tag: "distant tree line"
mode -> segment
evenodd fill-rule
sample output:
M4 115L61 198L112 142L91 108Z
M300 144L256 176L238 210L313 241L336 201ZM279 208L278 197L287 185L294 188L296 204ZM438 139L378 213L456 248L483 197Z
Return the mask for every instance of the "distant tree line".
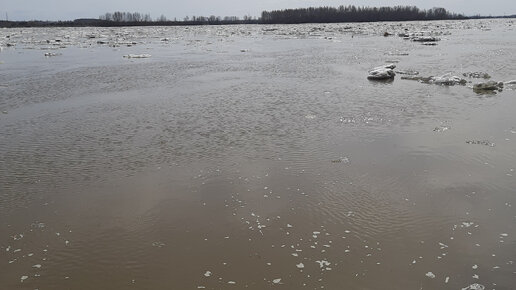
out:
M262 12L261 19L261 23L272 24L320 23L355 22L401 21L424 20L466 19L463 15L451 13L443 8L434 8L427 10L421 10L414 6L376 7L358 7L350 5L345 7L341 5L337 8L333 7L316 7L293 9L266 11Z
M213 15L209 16L187 16L181 20L173 19L175 20L169 20L163 15L153 20L149 14L143 14L136 12L133 13L129 12L120 12L118 11L113 13L105 13L99 17L99 21L106 21L114 26L122 25L126 26L139 25L205 25L232 24L242 24L259 23L259 19L249 16L245 16L241 19L236 16L228 16L222 17Z
M99 19L102 20L118 22L148 22L152 21L150 14L142 14L138 12L130 13L132 12L124 12L116 11L118 12L110 13L104 13L106 14L100 16Z
M195 25L216 25L239 24L282 24L315 23L361 22L396 21L429 20L464 19L495 18L516 18L516 15L506 16L478 16L466 17L460 14L451 13L443 8L434 8L427 10L421 10L414 6L376 7L359 7L351 6L306 8L266 11L262 12L261 17L257 18L250 16L245 16L241 18L234 16L221 17L217 16L188 16L180 20L169 20L163 15L153 20L149 14L122 12L105 13L98 18L86 18L69 21L0 21L0 27L78 27L93 26L102 27L125 26L172 26Z

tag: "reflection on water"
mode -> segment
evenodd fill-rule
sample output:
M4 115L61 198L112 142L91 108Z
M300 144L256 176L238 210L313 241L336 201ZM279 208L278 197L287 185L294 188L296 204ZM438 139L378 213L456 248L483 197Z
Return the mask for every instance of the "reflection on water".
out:
M516 100L512 84L493 95L476 94L471 87L480 80L468 77L466 86L442 86L402 80L397 75L392 82L372 82L366 79L368 69L396 59L399 70L420 72L424 76L483 71L497 81L516 79L516 69L510 64L516 39L505 37L514 31L511 20L264 26L222 26L216 27L0 30L0 46L13 41L17 45L0 51L0 153L0 264L0 289L163 289L227 289L282 287L289 289L461 289L478 282L487 289L513 289L516 274L515 229L516 121L513 112ZM442 39L437 46L425 46L396 37L382 37L385 31L397 32L425 31ZM123 59L124 54L152 54L146 59ZM56 51L56 56L44 57L46 51Z

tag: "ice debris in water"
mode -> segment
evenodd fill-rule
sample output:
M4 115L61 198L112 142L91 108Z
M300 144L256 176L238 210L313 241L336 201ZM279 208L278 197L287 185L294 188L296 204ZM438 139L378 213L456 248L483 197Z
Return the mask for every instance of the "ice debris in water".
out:
M494 147L495 145L494 143L489 141L490 140L467 140L466 143L469 144L479 145L483 145L491 147Z
M25 236L22 234L18 234L13 236L13 240L19 240L23 238Z
M158 241L154 242L152 244L153 247L157 247L161 248L161 247L165 246L165 243Z
M37 264L32 266L33 268L37 268L38 269L42 267L42 265L41 264Z
M402 76L401 79L406 80L413 80L428 84L435 84L445 86L461 85L465 85L467 82L466 80L461 78L457 76L454 76L449 73L444 75L436 77L432 76L427 77L417 76Z
M274 279L273 282L275 284L279 284L281 282L281 278L276 278L278 279Z
M296 267L299 269L303 269L304 268L304 264L302 263L298 263L300 264L296 264Z
M431 36L416 36L411 38L412 41L417 42L428 43L440 41L440 38L435 37Z
M35 228L39 228L40 229L45 227L45 223L39 222L35 222L37 223L33 223L32 222L31 227Z
M473 78L481 78L488 79L492 77L489 74L481 72L466 72L468 73L463 73L463 76Z
M376 67L368 71L368 75L367 78L371 80L382 80L393 79L396 73L392 70L397 66L394 64L388 64L382 66Z
M398 75L399 74L414 76L419 74L419 72L418 71L410 70L397 70L395 71Z
M432 278L432 279L436 277L434 273L430 272L427 272L425 275L430 278Z
M472 284L464 288L461 289L463 290L484 290L485 288L486 287L482 285L477 283L473 283L475 284Z
M436 127L432 130L435 132L442 132L446 131L450 129L450 128L451 127L442 125L438 127Z
M325 260L320 260L322 261L314 261L319 264L320 268L323 268L330 265L331 263Z
M47 57L51 57L60 55L62 54L58 53L48 52L49 53L45 53L44 56Z
M122 57L127 58L149 58L152 56L149 54L127 54L129 55L125 55Z
M23 282L25 281L23 280L25 280L29 277L25 275L23 275L22 277L21 275L20 281Z
M461 84L462 85L466 84L466 80L456 76L452 76L451 74L446 74L439 77L433 77L431 81L431 83L433 83L439 85L445 85L452 86L457 84Z
M206 271L204 274L205 277L210 277L212 274L212 272L210 271Z
M475 92L480 93L484 92L485 91L502 91L503 89L504 84L503 82L489 81L487 82L474 84L473 89Z
M228 281L228 284L233 284L233 285L237 283L234 281Z

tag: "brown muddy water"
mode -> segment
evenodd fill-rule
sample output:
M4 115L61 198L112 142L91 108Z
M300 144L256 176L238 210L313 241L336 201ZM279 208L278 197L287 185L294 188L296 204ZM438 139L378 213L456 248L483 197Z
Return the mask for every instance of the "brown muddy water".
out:
M474 92L472 86L485 80L461 75L470 72L487 72L494 81L507 82L516 78L516 24L511 20L473 21L254 26L45 29L0 29L0 289L477 289L516 289L516 86L506 83L502 91ZM466 79L466 85L444 86L401 79L399 72L391 82L367 81L367 70L394 61L398 70L418 71L420 76L439 76L448 73ZM396 36L384 37L384 33L419 33L441 38L434 47ZM150 54L149 58L123 58L129 54Z

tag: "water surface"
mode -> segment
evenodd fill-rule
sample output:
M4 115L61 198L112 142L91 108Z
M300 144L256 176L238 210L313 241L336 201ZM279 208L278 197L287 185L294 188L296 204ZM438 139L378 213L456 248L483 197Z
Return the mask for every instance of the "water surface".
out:
M175 27L10 29L0 30L0 186L0 289L263 289L273 287L297 289L461 289L477 282L489 289L512 289L516 283L516 211L516 171L516 93L512 84L495 94L476 94L472 84L485 80L464 77L461 73L481 71L490 74L493 81L516 80L514 23L510 20L384 23ZM391 82L371 82L366 79L368 69L394 61L399 70L417 70L421 76L457 75L469 80L465 86L441 86L400 79L400 74ZM434 47L396 37L383 37L383 32L422 32L442 38ZM151 54L150 59L123 58L129 54Z

